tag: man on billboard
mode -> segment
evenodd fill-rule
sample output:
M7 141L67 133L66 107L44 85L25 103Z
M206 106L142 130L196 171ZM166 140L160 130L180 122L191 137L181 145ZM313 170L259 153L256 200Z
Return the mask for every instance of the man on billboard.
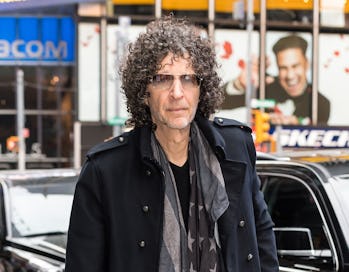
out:
M309 125L313 123L311 119L312 95L312 87L307 78L307 72L309 68L309 62L306 56L307 41L297 35L289 35L279 39L274 45L272 49L275 55L278 69L278 75L274 77L266 75L266 93L265 98L275 100L276 106L270 114L272 124L295 125ZM224 85L226 97L221 109L230 109L244 106L245 91L247 83L247 74L246 67L244 67L238 77ZM319 92L318 95L318 113L317 124L322 125L326 125L328 121L330 112L330 103L328 99ZM256 58L252 63L252 82L254 87L258 87L259 64ZM267 60L267 66L269 65Z

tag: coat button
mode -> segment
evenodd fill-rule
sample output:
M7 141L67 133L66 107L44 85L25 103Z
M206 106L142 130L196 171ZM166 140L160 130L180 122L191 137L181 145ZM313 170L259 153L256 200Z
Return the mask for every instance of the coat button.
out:
M142 208L143 212L146 213L149 211L149 206L148 205L144 205Z
M118 139L119 142L122 143L124 142L124 137L120 136Z
M218 118L218 120L217 121L221 124L223 124L223 119L222 118Z
M144 248L145 246L145 242L143 239L141 242L140 240L138 244L140 248Z
M151 175L151 171L149 170L150 169L146 170L146 175L149 176Z
M253 255L252 254L248 254L247 257L247 261L251 261L253 259Z
M239 223L239 227L241 227L241 228L245 226L245 221L243 220L242 219Z

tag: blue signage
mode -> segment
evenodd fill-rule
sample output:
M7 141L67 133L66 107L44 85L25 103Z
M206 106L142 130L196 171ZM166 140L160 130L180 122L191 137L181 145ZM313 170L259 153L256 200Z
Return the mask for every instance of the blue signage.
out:
M333 126L327 127L305 126L282 126L281 130L279 131L279 135L276 134L275 126L269 131L272 132L277 140L280 141L281 146L287 148L337 148L335 149L344 148L349 148L349 127L339 127Z
M41 63L45 64L68 63L73 63L75 60L75 24L73 19L69 17L55 18L57 17L23 17L19 18L7 17L0 17L0 64L12 65L25 64L34 64Z

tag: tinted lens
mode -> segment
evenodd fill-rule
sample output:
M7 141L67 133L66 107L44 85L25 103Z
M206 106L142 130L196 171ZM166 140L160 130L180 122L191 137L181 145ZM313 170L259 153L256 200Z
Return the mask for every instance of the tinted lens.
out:
M159 89L166 90L170 89L173 84L174 80L176 76L172 75L162 74L158 74L153 76L150 83L152 84L153 88ZM201 79L194 74L189 74L191 75L180 75L179 77L181 84L184 89L192 89L200 87Z
M172 86L174 78L174 76L173 75L159 74L158 74L153 76L151 83L152 84L154 88L159 89L168 89Z
M184 89L191 89L199 87L201 81L196 75L192 74L193 75L181 75L180 77L181 83Z

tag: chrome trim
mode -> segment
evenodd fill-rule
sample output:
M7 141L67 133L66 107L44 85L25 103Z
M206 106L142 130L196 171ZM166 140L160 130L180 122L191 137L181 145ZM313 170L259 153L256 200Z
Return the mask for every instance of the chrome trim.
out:
M43 239L42 241L40 241L38 245L41 246L43 246L50 249L60 253L62 254L66 254L66 250L63 248L52 243L44 241Z
M300 270L295 268L284 267L280 266L279 268L279 272L304 272L304 270Z
M301 264L295 264L296 269L297 268L306 269L312 271L321 271L320 269L315 267Z

